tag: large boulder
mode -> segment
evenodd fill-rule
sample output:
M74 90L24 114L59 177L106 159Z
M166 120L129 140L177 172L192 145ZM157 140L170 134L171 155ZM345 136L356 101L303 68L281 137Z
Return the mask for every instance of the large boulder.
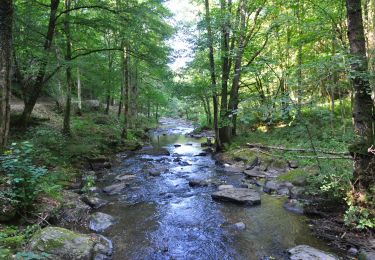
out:
M89 226L90 230L97 232L103 232L115 223L115 218L110 215L100 212L96 212L91 215L89 219Z
M297 246L292 248L288 250L288 251L290 255L290 260L338 260L338 258L333 255L327 253L307 245L299 245Z
M111 259L112 251L113 251L112 242L103 236L93 234L89 235L77 233L60 227L47 227L34 234L30 241L28 248L30 251L38 253L47 253L47 259L62 260L72 259L77 260L106 259Z
M251 205L256 205L261 203L260 194L256 191L251 189L243 188L228 188L230 189L225 189L215 192L211 195L213 199L224 201L232 202L240 204Z
M87 218L91 208L90 206L83 202L78 194L70 191L62 191L62 200L61 207L56 215L57 221L58 223L69 226L71 224L77 224L81 225L86 223Z

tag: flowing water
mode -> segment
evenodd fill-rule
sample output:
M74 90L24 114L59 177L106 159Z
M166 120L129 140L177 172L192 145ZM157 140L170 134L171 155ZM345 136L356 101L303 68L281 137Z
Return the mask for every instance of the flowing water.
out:
M152 146L135 153L117 155L122 163L113 169L111 175L106 175L102 181L102 186L111 184L116 175L125 173L137 175L135 179L131 181L128 189L122 195L102 196L112 202L100 210L117 218L117 223L103 234L112 239L115 247L114 259L270 259L287 259L286 248L301 244L305 244L328 251L324 243L312 236L305 217L286 211L283 207L284 199L261 193L261 205L253 207L245 207L229 203L216 202L211 199L211 193L215 191L216 187L189 187L189 179L218 179L238 187L243 175L224 172L210 156L195 156L202 151L200 143L205 140L186 138L185 134L193 130L192 126L182 120L162 119L160 128L151 135ZM168 149L171 155L152 155L148 152L161 147ZM164 170L160 176L153 177L146 173L147 169ZM235 229L232 224L242 222L246 224L246 230ZM174 144L182 144L176 148Z

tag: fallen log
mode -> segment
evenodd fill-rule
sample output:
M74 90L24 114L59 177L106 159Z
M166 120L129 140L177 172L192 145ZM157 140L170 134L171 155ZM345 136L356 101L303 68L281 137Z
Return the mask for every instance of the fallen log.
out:
M293 156L297 158L314 159L335 159L333 160L342 159L350 160L354 159L350 156L336 156L338 157L330 156ZM281 155L277 155L265 152L258 148L253 148L257 151L264 154L272 157L276 157L285 158L285 156Z
M276 150L293 152L310 153L320 153L324 154L337 155L350 156L350 153L348 152L339 152L327 151L319 149L313 150L315 149L311 149L293 148L289 148L273 146L267 146L260 144L255 144L247 143L246 145L250 148L254 148L266 150Z

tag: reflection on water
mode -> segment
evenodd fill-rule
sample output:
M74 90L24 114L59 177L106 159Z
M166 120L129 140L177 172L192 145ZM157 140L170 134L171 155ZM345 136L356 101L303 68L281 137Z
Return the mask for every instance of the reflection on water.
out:
M114 216L120 221L104 234L113 240L115 247L114 259L258 259L271 255L277 259L286 259L285 249L298 244L306 244L329 251L324 244L311 235L305 218L286 211L282 207L284 199L262 194L262 205L254 207L243 207L231 204L214 202L211 198L211 193L216 189L212 187L190 188L187 180L194 178L204 179L213 178L226 181L231 184L238 185L243 176L228 173L224 174L210 157L194 156L201 152L200 140L185 137L184 134L192 130L192 126L180 120L163 120L161 126L152 137L152 143L154 147L163 147L168 149L172 156L158 156L138 154L127 157L118 168L114 169L114 175L106 177L102 185L110 184L116 174L125 173L135 174L136 178L130 185L129 189L121 195L111 196L104 196L113 203L100 210ZM145 171L150 168L157 169L169 169L157 177L150 177ZM229 225L237 222L243 222L247 225L245 230L235 230ZM185 166L181 166L181 161L190 164ZM174 147L178 143L181 147Z

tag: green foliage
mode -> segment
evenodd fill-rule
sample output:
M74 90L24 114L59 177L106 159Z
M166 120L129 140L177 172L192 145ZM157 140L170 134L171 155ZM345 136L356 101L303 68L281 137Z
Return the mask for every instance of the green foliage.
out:
M13 142L11 149L5 152L5 154L0 157L1 165L1 170L7 175L7 184L9 185L9 189L5 191L5 196L8 197L19 210L23 211L30 207L38 196L44 191L44 187L45 178L48 172L46 168L34 165L32 161L33 145L29 142L23 142L19 144Z
M82 192L87 193L91 188L95 186L95 180L94 176L91 175L85 176L84 180L83 178L84 184L81 190Z
M346 212L344 221L345 220L346 224L350 225L354 225L356 228L361 229L370 229L370 230L375 228L375 217L374 212L371 212L371 210L367 208L351 205L349 205L349 207Z
M4 255L9 254L13 251L23 250L21 249L26 245L27 241L31 238L34 233L40 229L41 228L37 225L33 225L22 227L10 226L6 226L0 225L0 256ZM5 259L3 258L0 257L1 259Z

